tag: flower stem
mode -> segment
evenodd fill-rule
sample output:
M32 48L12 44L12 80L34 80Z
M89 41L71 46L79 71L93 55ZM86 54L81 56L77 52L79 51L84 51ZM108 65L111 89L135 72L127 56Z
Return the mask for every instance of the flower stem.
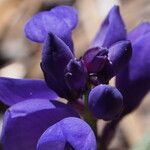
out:
M84 101L85 105L84 114L83 116L85 121L90 125L94 132L96 137L97 137L97 120L94 118L93 117L89 110L88 105L88 98L89 92L86 92L84 95Z
M107 150L109 145L110 145L111 142L115 135L116 131L116 129L119 123L122 118L118 118L118 119L112 121L105 125L104 130L103 128L102 134L100 138L100 148L104 150Z

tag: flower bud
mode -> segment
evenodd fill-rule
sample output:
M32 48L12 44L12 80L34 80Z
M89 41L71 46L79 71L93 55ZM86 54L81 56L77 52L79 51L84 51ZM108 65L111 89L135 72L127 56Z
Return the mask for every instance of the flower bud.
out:
M82 61L77 60L75 59L71 59L66 68L65 79L66 83L71 91L76 95L80 95L85 89L86 87L87 75L87 71Z
M90 49L84 54L83 59L89 73L96 73L100 71L104 66L108 59L107 60L108 54L108 50L106 48L100 47L95 47Z
M118 42L112 46L110 47L108 56L111 63L111 65L115 75L122 69L124 68L124 67L129 61L131 57L132 53L132 47L130 42L128 41L121 41L119 42Z
M112 120L116 118L121 112L123 105L123 98L121 93L114 87L107 85L99 85L92 89L89 95L89 100L88 102L90 111L91 111L96 118L107 120Z
M132 50L131 43L128 41L121 41L114 44L114 45L109 48L108 59L109 59L109 63L106 64L103 68L98 74L98 76L100 83L105 83L109 82L109 81L113 76L117 75L119 71L120 71L125 67L123 66L127 65L130 59L132 54Z

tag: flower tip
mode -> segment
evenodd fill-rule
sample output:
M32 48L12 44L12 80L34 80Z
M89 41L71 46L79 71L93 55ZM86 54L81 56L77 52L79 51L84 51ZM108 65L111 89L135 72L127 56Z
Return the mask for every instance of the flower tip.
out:
M129 61L132 55L132 45L130 41L123 41L119 43L122 43L122 52L123 50L126 56L127 61Z
M109 51L109 55L108 55L111 62L112 62L112 67L115 75L116 74L129 62L129 61L132 55L132 46L130 42L131 41L122 41L118 42L111 47L110 47Z
M132 55L132 46L130 41L126 40L127 41L122 41L118 42L118 51L120 46L120 52L124 53L125 56L126 54L126 58L127 56L129 60L130 59Z
M77 95L85 90L86 86L87 78L87 72L86 68L83 63L84 62L75 59L71 59L67 65L66 68L65 76L65 80L67 84L71 91L72 90L73 90L75 94L77 92L78 94Z
M115 12L113 13L118 13L120 10L119 5L114 5L111 9L110 11Z
M56 35L51 32L50 31L47 35L47 36L44 42L43 53L45 48L46 50L50 48L52 49L50 50L54 50L54 48L56 52L56 49L59 49L64 46L70 51L71 51L67 45L65 44L63 40L62 40Z

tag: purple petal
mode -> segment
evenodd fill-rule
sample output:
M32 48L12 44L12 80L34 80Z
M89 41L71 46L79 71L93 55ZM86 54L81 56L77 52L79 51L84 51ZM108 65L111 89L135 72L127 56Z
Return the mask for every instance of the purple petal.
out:
M101 119L108 120L112 120L116 118L121 112L123 107L123 98L120 92L114 87L112 87L108 85L99 85L92 89L89 95L89 99L88 104L89 102L89 108L95 117Z
M133 49L132 56L132 57L128 66L125 67L123 71L118 74L116 83L118 88L122 93L124 97L124 102L125 106L124 113L126 114L132 111L141 103L142 99L143 98L150 88L150 58L149 60L150 54L150 32L149 34L143 35L142 35L136 40L133 39L132 44Z
M109 48L107 47L109 47L116 42L120 41L121 40L125 40L126 38L126 31L125 26L120 14L119 8L118 6L114 6L110 11L106 18L103 22L101 27L98 32L92 44L92 47L98 47L96 46L100 47L101 46Z
M113 67L114 74L117 74L120 70L124 68L124 66L128 63L130 59L132 54L132 50L131 43L128 41L121 41L114 44L114 45L110 47L108 55L109 59L111 63L112 69Z
M55 15L57 17L64 20L71 30L73 30L76 26L78 22L78 14L75 8L70 6L65 6L61 5L63 6L58 6L54 8L50 11L50 13Z
M57 96L55 92L54 92L49 88L47 86L44 80L40 80L24 79L16 79L1 77L0 80L0 100L5 104L10 106L16 103L29 99L40 99L38 98L47 99L53 99L53 100L57 98Z
M81 93L86 89L87 75L87 71L82 61L77 60L75 59L71 59L66 68L66 71L65 76L66 82L71 91L76 95L80 95L81 97ZM74 96L78 98L80 96Z
M108 50L106 48L100 47L94 47L96 48L92 48L88 50L87 51L84 55L83 58L83 60L87 68L88 72L93 73L98 73L104 66L108 60L107 57L108 59Z
M109 80L125 67L125 66L129 61L131 57L132 53L132 49L131 44L129 41L120 41L116 43L109 48L108 59L109 59L109 63L106 63L104 67L102 69L98 74L98 78L100 82L101 83L105 83L109 82Z
M40 138L38 142L37 150L49 150L50 147L51 149L52 150L61 150L65 149L66 144L67 144L72 148L76 150L96 150L96 139L94 134L92 130L87 123L80 119L73 117L69 117L60 121L56 124L48 128Z
M140 24L130 32L128 36L128 39L132 41L132 42L138 40L136 39L141 38L141 36L145 36L146 34L150 33L150 23L146 22Z
M37 14L30 19L25 26L25 31L26 37L32 41L37 42L43 43L46 38L48 33L52 33L57 35L60 38L73 50L73 45L71 37L71 31L67 24L66 23L63 19L59 18L49 11L45 11Z
M43 50L41 67L44 73L45 78L47 83L49 87L53 87L52 88L59 96L64 98L68 98L68 90L69 90L66 84L65 83L64 75L65 71L65 69L69 61L74 57L68 46L59 38L56 36L52 34L48 34L47 40L45 41Z
M50 126L56 123L62 119L64 118L73 116L78 117L78 114L67 105L64 104L56 101L52 101L39 99L37 101L33 100L29 100L18 103L9 108L6 113L5 113L1 139L2 146L4 150L35 150L38 140L44 131Z

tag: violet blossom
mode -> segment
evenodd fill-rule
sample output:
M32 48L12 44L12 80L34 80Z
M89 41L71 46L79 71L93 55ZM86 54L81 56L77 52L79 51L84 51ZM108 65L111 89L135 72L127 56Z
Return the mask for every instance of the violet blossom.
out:
M148 71L146 71L149 65L148 59L143 65L143 59L147 58L149 43L148 41L149 35L146 30L149 29L149 25L145 26L141 26L136 29L127 36L127 32L119 11L119 6L114 6L108 14L90 47L81 59L77 59L74 54L73 42L71 37L73 29L76 27L78 19L77 11L73 7L65 6L59 6L47 11L41 12L32 17L27 23L25 27L25 33L28 38L35 42L39 42L43 44L41 64L41 68L43 72L45 80L14 79L1 77L0 80L0 100L7 105L12 106L5 112L1 140L2 146L4 150L46 150L50 149L61 150L65 149L66 150L72 149L79 150L96 150L96 136L89 125L86 122L90 121L85 116L85 121L80 119L80 115L70 105L57 101L60 97L68 100L68 102L76 102L80 99L84 104L85 109L88 106L94 119L114 120L118 117L122 116L129 106L133 104L132 110L141 100L145 93L149 88L148 81L146 85L146 79L149 80ZM124 91L124 88L130 90L127 92L133 93L135 84L142 83L143 81L147 88L142 89L143 91L135 103L129 104L131 96ZM111 78L118 74L117 79L117 85L118 89L107 84ZM143 72L138 73L139 69L146 70ZM132 51L132 45L133 47L133 56L131 59ZM144 54L138 49L142 49ZM134 81L132 77L137 77ZM143 42L146 42L143 46Z
M93 132L89 125L84 121L78 118L80 117L71 106L55 100L58 99L57 93L60 96L69 100L73 100L77 97L80 97L81 93L85 87L87 75L86 70L82 61L78 61L74 56L72 47L72 42L70 36L72 27L73 29L72 23L78 21L73 19L76 15L76 11L73 7L65 6L61 6L53 9L49 12L41 13L37 16L37 20L35 19L31 20L31 24L26 25L25 32L28 32L30 37L30 31L33 33L32 36L38 38L38 42L45 41L43 50L41 66L45 77L45 81L43 80L25 79L14 79L1 77L0 80L1 84L0 88L2 89L0 93L0 98L4 104L11 106L5 113L4 118L1 139L2 148L5 150L28 150L43 149L43 146L41 146L41 142L44 142L45 138L42 139L45 135L44 131L49 128L53 128L53 126L59 126L59 120L62 125L62 129L64 129L62 134L59 133L55 135L54 139L49 140L48 144L51 143L56 144L55 137L58 141L58 149L70 149L74 148L79 150L82 147L83 150L88 148L92 150L96 150L96 140ZM44 17L48 17L47 22L44 27L45 19L43 21L42 27L43 31L39 32L38 28L38 24L36 24L37 28L35 28L34 23L38 23L36 21L42 24L42 20L38 20L41 16ZM73 129L65 132L65 128L63 128L63 121L66 127L73 123ZM49 24L52 30L48 33L44 32ZM59 140L61 135L64 136L63 140L65 140L62 146L62 140ZM77 143L77 137L80 137L81 142ZM79 84L78 77L81 78L82 84ZM53 30L51 27L56 22L57 28L55 25ZM68 10L72 15L67 15ZM63 42L65 41L70 47L70 48ZM54 134L58 131L56 127ZM57 16L60 12L62 16ZM60 30L64 30L63 34ZM52 88L48 88L48 86L52 86ZM54 88L55 92L51 90ZM58 37L59 35L63 40ZM71 136L68 139L67 136ZM78 129L80 126L81 130ZM34 22L32 25L32 21ZM40 35L36 34L40 33ZM48 145L47 149L49 149ZM45 144L44 147L45 150Z
M124 97L124 110L122 113L123 116L131 112L137 108L140 104L141 103L143 98L148 92L150 88L150 66L149 55L150 41L149 43L150 37L150 25L148 22L144 22L139 25L128 34L127 39L129 39L132 43L133 51L133 55L128 65L126 65L122 71L117 75L116 85L119 90L120 90Z

